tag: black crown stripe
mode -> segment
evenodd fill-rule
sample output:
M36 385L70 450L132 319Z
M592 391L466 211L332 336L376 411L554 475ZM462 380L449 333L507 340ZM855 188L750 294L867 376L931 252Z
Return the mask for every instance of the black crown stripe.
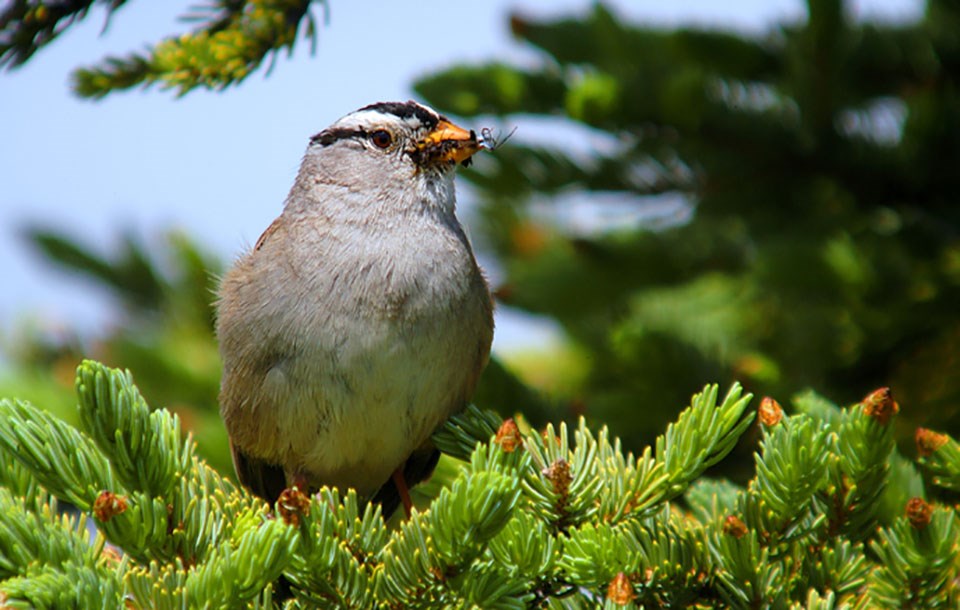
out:
M415 102L410 101L406 102L378 102L361 108L355 112L368 111L375 111L390 114L402 119L415 117L428 129L434 129L440 121L448 121L446 117L436 115ZM361 128L329 128L313 136L310 140L311 144L318 144L322 146L327 146L339 140L357 137L366 137L367 131Z
M402 119L415 117L429 129L435 128L440 120L447 120L445 117L436 115L414 101L406 102L382 102L371 104L360 109L360 111L372 110L392 114Z

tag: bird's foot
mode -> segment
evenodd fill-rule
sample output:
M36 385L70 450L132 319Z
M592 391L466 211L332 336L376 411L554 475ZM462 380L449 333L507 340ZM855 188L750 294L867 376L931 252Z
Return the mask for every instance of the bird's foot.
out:
M401 466L392 473L392 479L396 487L402 503L407 520L411 517L413 506L403 472L403 467Z

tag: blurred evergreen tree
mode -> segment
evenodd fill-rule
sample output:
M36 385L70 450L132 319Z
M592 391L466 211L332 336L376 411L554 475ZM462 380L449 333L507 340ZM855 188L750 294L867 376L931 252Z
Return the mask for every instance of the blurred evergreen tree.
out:
M502 262L505 280L497 289L501 302L555 319L586 370L565 397L572 408L609 425L633 447L653 436L674 413L661 407L683 404L683 397L709 380L741 379L754 391L784 397L811 385L844 403L855 400L860 388L886 384L915 409L900 425L911 430L921 419L957 432L960 401L960 48L960 1L930 0L921 21L904 24L856 23L839 0L809 0L806 22L781 26L761 37L697 29L666 30L625 23L600 3L586 16L551 20L511 19L512 34L539 52L540 63L461 65L418 81L417 92L441 110L466 117L495 117L508 127L519 126L515 139L465 172L481 199L482 241ZM602 209L618 208L643 219L586 230L569 218L580 204L588 207L587 221L603 221ZM574 123L563 141L521 140Z
M72 424L78 424L72 372L79 360L91 355L137 372L145 396L176 413L198 440L201 455L222 472L232 472L226 437L217 409L220 365L214 334L214 297L221 262L180 232L170 231L150 248L132 234L123 235L118 248L112 253L102 252L48 229L33 227L24 231L25 240L47 259L68 272L84 277L110 292L120 311L110 328L100 329L94 337L82 337L72 328L52 333L43 324L25 325L2 346L10 362L10 372L0 376L0 395L18 395L43 403L46 408Z

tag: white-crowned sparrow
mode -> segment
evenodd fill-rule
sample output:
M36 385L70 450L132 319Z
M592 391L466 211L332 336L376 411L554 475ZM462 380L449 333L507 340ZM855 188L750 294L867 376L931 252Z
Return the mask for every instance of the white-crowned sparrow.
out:
M219 292L217 331L223 363L220 410L229 435L238 477L250 490L271 502L289 485L354 487L360 495L381 502L387 515L397 506L404 479L410 486L432 473L438 454L428 440L436 427L466 404L488 359L493 329L491 296L455 212L454 169L483 147L473 131L462 130L430 108L412 102L371 104L342 118L312 138L282 213L224 277Z

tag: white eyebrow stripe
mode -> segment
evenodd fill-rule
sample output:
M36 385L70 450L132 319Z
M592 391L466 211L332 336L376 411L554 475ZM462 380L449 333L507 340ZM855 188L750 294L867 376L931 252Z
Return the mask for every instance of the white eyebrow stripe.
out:
M377 126L399 125L404 124L414 130L419 130L423 125L421 121L415 117L402 118L392 114L371 110L365 110L352 113L343 117L331 126L331 128L356 129L364 129L369 130Z

